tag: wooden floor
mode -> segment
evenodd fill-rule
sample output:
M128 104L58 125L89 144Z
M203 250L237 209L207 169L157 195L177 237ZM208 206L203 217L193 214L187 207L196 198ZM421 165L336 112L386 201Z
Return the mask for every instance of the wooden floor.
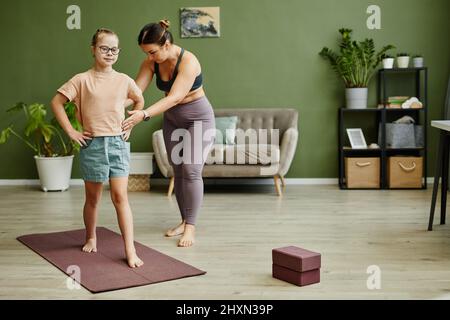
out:
M155 249L207 271L206 275L100 294L92 294L85 289L69 290L66 286L66 275L14 239L22 234L60 231L83 227L81 211L84 197L82 187L72 187L64 193L44 193L33 187L0 187L0 299L409 299L450 299L450 225L436 226L433 232L426 231L431 194L431 190L395 191L384 190L374 191L342 191L334 186L298 186L288 185L282 198L277 197L272 186L233 186L221 187L205 186L205 198L198 226L197 244L191 248L177 248L175 239L164 238L163 234L167 227L175 225L179 220L175 198L168 199L162 186L156 187L149 193L129 193L134 216L136 240ZM305 287L297 287L271 277L271 248L294 245L320 252L322 256L321 283ZM115 214L105 186L99 221L100 225L118 231ZM381 290L367 289L367 267L376 264L381 270Z

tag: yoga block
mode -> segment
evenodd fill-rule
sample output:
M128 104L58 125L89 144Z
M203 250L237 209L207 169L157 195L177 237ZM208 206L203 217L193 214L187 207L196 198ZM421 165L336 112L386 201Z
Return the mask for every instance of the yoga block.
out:
M293 246L286 246L288 247L277 248L272 250L272 260L273 264L272 269L273 277L282 280L301 286L320 282L320 277L321 257L320 253Z
M320 269L315 269L303 272L298 272L278 265L274 264L272 266L272 273L274 278L288 282L294 284L298 286L304 286L320 282Z

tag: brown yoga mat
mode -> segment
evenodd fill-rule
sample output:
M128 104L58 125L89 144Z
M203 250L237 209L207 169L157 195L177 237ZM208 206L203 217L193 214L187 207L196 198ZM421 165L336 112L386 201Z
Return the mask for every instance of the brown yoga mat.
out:
M97 230L97 253L87 253L80 251L85 240L85 229L53 233L24 235L17 238L17 239L68 275L72 275L73 270L79 270L79 276L72 276L72 278L79 279L80 284L93 293L101 292L139 286L187 277L202 275L206 272L136 242L135 245L138 256L144 261L144 265L138 268L130 268L126 262L123 241L121 235L100 226Z

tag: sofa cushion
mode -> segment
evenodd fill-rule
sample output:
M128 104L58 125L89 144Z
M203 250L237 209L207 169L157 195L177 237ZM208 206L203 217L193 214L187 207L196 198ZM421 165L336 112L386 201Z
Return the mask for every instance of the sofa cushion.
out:
M217 132L216 133L216 144L235 144L236 127L238 120L238 116L229 116L227 117L215 117L215 124Z
M249 164L268 165L280 162L280 150L278 145L259 144L245 145L242 144L238 145L228 145L216 144L212 146L210 153L209 153L205 164L233 164L240 165Z
M257 177L271 177L277 173L279 168L279 164L265 165L223 165L213 164L204 166L202 173L202 177L208 177L234 178Z

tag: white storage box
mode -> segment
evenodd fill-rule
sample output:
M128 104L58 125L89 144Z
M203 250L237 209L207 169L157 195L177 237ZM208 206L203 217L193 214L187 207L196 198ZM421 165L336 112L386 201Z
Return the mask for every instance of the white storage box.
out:
M153 165L153 157L154 153L137 152L133 152L131 153L130 164L130 175L133 174L133 175L142 174L149 175L153 174L154 170Z
M154 172L153 165L153 153L142 153L136 152L130 154L130 173L128 183L128 191L150 191L150 175Z

